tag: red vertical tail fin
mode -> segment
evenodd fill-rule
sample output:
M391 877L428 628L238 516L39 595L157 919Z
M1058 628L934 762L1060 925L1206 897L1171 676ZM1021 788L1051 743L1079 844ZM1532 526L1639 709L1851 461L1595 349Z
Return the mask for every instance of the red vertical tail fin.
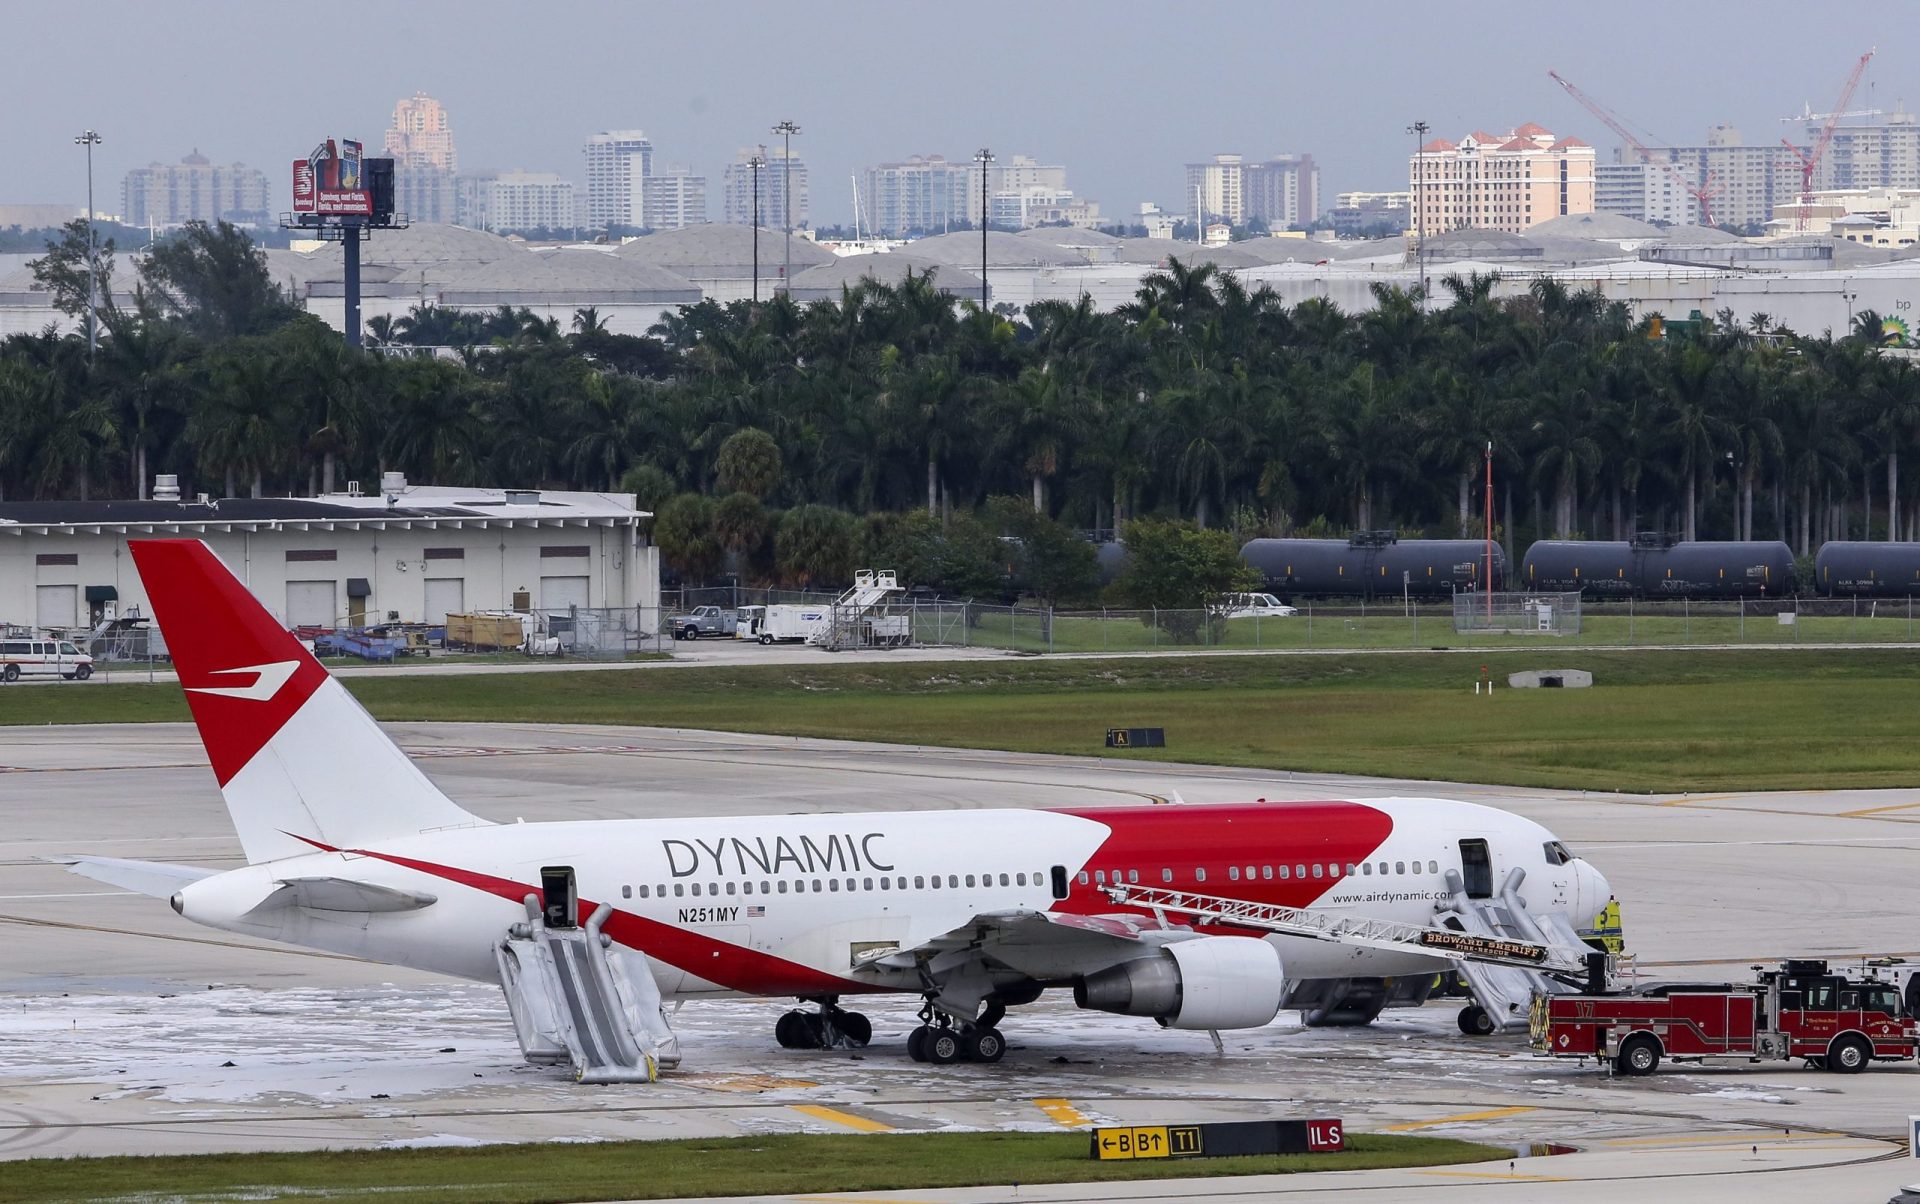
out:
M335 847L352 847L430 829L482 822L444 797L304 646L292 637L200 539L130 540L129 547L174 661L198 730L250 862L312 852L314 840Z

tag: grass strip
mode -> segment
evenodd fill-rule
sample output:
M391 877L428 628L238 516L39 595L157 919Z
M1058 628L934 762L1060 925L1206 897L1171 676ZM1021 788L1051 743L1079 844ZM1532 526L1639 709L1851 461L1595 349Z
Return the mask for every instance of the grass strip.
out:
M1087 1133L983 1133L861 1135L790 1134L717 1139L502 1145L462 1148L19 1160L8 1162L0 1179L0 1201L135 1201L297 1197L301 1199L376 1198L384 1204L426 1204L483 1199L509 1204L590 1200L918 1189L1021 1183L1091 1182L1452 1165L1510 1157L1508 1150L1455 1140L1420 1136L1348 1134L1346 1152L1272 1157L1108 1162L1091 1161Z
M1920 741L1913 740L1912 699L1920 677L1920 652L1893 649L1663 652L1553 649L1528 653L1206 657L874 663L691 669L345 679L350 689L382 720L567 723L648 725L1052 753L1079 753L1294 771L1375 774L1411 779L1654 792L1914 786L1920 783ZM177 686L86 684L0 690L0 724L136 722L188 718ZM1590 690L1511 690L1503 685L1509 671L1583 667L1596 675ZM1162 726L1168 748L1132 754L1103 749L1109 726ZM1489 698L1472 690L1483 666L1500 686Z

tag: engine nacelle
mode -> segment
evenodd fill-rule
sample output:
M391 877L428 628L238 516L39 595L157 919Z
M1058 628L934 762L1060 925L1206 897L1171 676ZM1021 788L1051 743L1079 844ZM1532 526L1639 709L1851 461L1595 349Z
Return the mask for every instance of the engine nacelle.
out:
M1204 937L1165 946L1154 955L1119 964L1086 976L1075 985L1075 1001L1078 1007L1127 1015L1152 1016L1164 1027L1187 1029L1255 1028L1269 1024L1279 1009L1286 985L1278 950L1266 940L1247 937Z

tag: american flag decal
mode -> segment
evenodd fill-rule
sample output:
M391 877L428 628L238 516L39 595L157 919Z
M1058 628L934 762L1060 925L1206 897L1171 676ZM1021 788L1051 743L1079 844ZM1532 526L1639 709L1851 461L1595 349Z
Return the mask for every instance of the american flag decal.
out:
M762 918L766 915L764 906L754 905L746 906L745 913L747 918Z

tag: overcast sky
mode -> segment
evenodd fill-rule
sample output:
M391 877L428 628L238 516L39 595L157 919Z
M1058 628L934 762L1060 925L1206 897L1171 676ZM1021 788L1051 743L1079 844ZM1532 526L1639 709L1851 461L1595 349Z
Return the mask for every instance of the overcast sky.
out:
M1446 136L1532 121L1591 140L1609 160L1615 139L1545 76L1550 67L1668 143L1697 143L1712 122L1734 121L1752 142L1776 140L1805 102L1826 110L1871 36L1882 40L1854 107L1919 99L1920 25L1899 2L1864 26L1807 3L1489 3L1074 2L646 4L492 0L283 3L9 0L0 14L0 202L83 202L85 162L72 137L90 125L105 137L95 162L100 208L114 212L127 168L199 151L266 169L285 200L287 164L329 134L378 145L396 99L421 89L448 106L462 166L553 170L583 183L581 141L599 128L644 128L660 162L686 162L708 175L715 219L721 166L784 117L804 127L795 149L812 166L815 224L851 221L850 173L869 163L929 152L965 158L981 145L1068 166L1070 186L1118 218L1148 199L1179 207L1183 164L1219 152L1311 152L1321 164L1323 192L1404 187L1408 123L1423 118Z

